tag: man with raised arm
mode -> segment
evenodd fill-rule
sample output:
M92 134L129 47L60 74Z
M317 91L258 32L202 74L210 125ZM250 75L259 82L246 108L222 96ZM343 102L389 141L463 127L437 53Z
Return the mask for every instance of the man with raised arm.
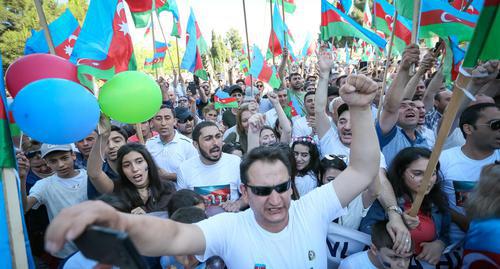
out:
M237 213L223 213L196 224L183 224L157 218L119 213L105 203L96 201L87 202L63 211L52 223L47 232L46 241L46 249L53 252L61 248L65 240L72 240L79 236L89 224L99 224L127 232L141 254L149 256L172 255L196 255L202 261L214 255L220 256L225 262L228 268L254 268L259 266L269 268L327 268L327 250L325 240L330 222L344 213L344 207L370 185L377 175L380 153L372 120L370 105L377 89L376 83L362 75L351 75L341 90L341 96L350 107L353 134L349 166L334 181L312 191L297 201L291 201L291 168L289 156L273 147L260 147L253 150L245 157L240 166L242 197L250 204L250 209Z

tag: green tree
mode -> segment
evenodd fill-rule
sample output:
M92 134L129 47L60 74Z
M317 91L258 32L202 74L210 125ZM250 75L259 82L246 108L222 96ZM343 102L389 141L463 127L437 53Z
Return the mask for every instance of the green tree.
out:
M241 51L243 47L243 42L242 38L239 33L235 28L231 28L226 34L224 41L225 41L225 44L230 44L230 48L232 53L232 58L237 58L241 56Z
M216 72L223 72L224 70L224 65L229 59L230 53L223 40L222 37L213 31L212 32L212 45L211 49L210 49L213 67L214 68Z
M88 0L68 0L66 7L69 8L72 13L78 21L80 25L81 26L82 26L88 9Z
M18 58L23 55L25 41L31 34L31 29L38 30L41 28L39 22L35 6L33 0L0 0L0 49L3 59L3 68L5 68ZM62 5L58 5L55 0L45 0L43 3L43 7L47 21L50 22L55 19L64 11L64 7Z

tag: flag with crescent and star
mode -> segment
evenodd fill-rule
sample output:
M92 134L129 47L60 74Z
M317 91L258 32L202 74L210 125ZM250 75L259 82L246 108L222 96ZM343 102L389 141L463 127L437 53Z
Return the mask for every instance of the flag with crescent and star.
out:
M64 58L69 59L72 53L75 44L81 29L78 22L69 9L67 9L55 20L49 24L49 30L55 49L56 55ZM36 31L32 30L32 35L26 41L24 53L26 55L36 53L49 53L49 49L44 34L44 30Z
M96 79L107 80L117 73L129 70L136 70L136 63L134 54L132 40L129 31L125 10L125 6L123 0L110 0L106 1L96 0L91 0L89 6L86 18L70 59L74 63L78 65L78 77L81 83L87 87L92 88L92 81L91 76Z

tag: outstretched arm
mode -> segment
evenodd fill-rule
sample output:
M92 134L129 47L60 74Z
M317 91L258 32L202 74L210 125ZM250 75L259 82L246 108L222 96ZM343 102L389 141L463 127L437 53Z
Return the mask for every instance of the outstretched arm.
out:
M114 189L114 183L104 172L102 168L104 161L101 153L105 152L107 145L111 129L109 119L102 115L101 116L99 127L99 134L97 139L91 150L88 160L87 167L87 172L90 180L98 192L102 194L108 193L112 193Z
M282 132L281 135L280 142L287 143L291 141L292 131L292 127L290 121L287 117L282 107L279 102L277 94L274 92L268 93L268 97L277 113L279 123L281 127Z
M416 91L417 86L419 82L428 70L430 70L434 64L435 60L432 54L426 54L421 62L420 66L415 74L410 80L406 86L404 90L404 99L412 99Z
M370 106L378 88L377 83L363 75L350 75L345 85L341 87L340 94L343 100L349 105L349 109L351 116L352 141L350 149L350 163L347 169L342 172L333 183L337 195L343 207L347 206L350 202L371 184L378 174L380 161L380 149L372 118Z
M444 77L442 67L434 74L434 75L429 84L424 94L423 102L426 111L430 111L433 108L434 104L434 100L435 96L439 91L443 83L443 79Z
M330 71L334 63L333 59L333 55L327 51L325 47L321 47L319 52L317 56L318 60L319 76L318 86L316 90L315 97L315 122L316 130L317 134L320 139L327 133L330 128L330 124L326 110L328 98L327 97L328 87L328 83Z
M411 65L418 62L420 53L418 45L410 44L404 51L402 60L397 74L395 79L392 83L386 95L386 100L384 104L379 123L381 129L383 134L387 134L395 126L397 122L400 104L405 94L404 90L410 78L409 71Z

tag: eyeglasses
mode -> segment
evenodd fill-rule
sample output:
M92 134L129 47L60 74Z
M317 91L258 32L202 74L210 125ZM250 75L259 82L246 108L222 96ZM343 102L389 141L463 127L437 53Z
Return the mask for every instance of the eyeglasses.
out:
M182 102L188 102L188 99L179 99L178 101L179 103Z
M29 159L30 159L38 155L41 155L41 151L37 150L39 151L30 151L25 153L25 156Z
M289 180L285 182L274 186L252 186L247 184L246 186L251 189L252 193L258 196L269 196L272 192L274 190L279 193L283 193L290 189L291 185L291 180Z
M475 125L480 125L489 126L490 129L494 131L500 130L500 119L496 120L493 120L486 124L477 124Z
M326 154L328 155L324 155L324 158L330 161L336 160L340 160L344 162L345 163L349 162L348 161L348 156L344 155L340 155Z
M260 88L265 87L263 85L257 84L256 87Z
M191 116L189 116L189 117L182 120L180 119L178 119L178 123L184 124L185 123L189 121L193 121L191 120L195 119Z

